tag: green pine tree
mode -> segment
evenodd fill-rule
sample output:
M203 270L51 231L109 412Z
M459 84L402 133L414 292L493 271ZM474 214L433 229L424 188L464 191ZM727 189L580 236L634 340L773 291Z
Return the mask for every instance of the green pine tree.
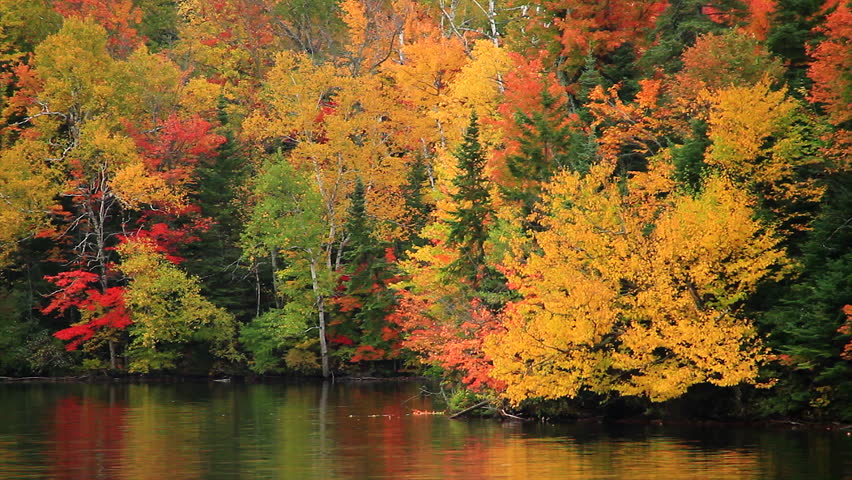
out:
M486 159L479 137L478 117L473 112L461 144L454 154L457 160L460 173L452 182L459 190L451 196L456 208L449 223L450 228L448 243L458 248L461 254L457 260L450 265L449 271L476 288L486 266L485 244L488 239L489 225L494 221L494 214L491 207L491 195L488 188L488 182L484 175Z
M811 83L806 73L811 60L806 51L807 45L819 41L818 35L813 32L813 28L824 21L824 12L818 13L824 2L820 0L778 0L776 7L771 19L770 28L766 41L769 50L774 54L784 59L786 65L785 78L793 93L799 93L802 88L809 88Z
M425 194L428 183L427 166L423 158L418 155L410 165L406 183L401 188L408 223L406 227L407 237L399 245L399 251L406 251L415 246L422 246L427 241L419 234L428 222L434 207L431 203L426 201Z
M747 11L741 0L720 0L707 2L702 0L673 0L658 18L654 29L651 34L655 41L654 45L645 52L640 62L647 74L653 73L656 69L660 68L666 73L673 73L682 69L681 55L689 47L693 45L698 37L704 34L722 32L729 27L712 20L705 12L707 7L713 7L716 11L724 13L734 18L742 18Z
M341 334L353 340L358 347L370 346L372 352L385 352L378 359L386 359L389 352L395 351L394 339L387 336L389 326L386 319L396 302L395 292L388 287L397 275L396 266L388 252L392 252L391 243L375 238L375 222L367 215L366 189L359 176L356 181L350 201L347 220L345 227L348 243L344 257L347 262L342 283L345 287L343 294L347 301L343 302L352 310L343 313L343 317L333 328L334 334Z
M840 354L850 338L837 330L845 323L844 305L852 304L852 175L848 171L831 178L830 186L823 203L823 212L816 220L806 242L802 248L802 273L793 283L780 291L773 292L771 300L774 306L759 319L763 329L769 333L769 344L776 353L783 356L781 365L776 365L773 375L779 378L779 382L763 405L770 413L852 421L852 361L841 359Z

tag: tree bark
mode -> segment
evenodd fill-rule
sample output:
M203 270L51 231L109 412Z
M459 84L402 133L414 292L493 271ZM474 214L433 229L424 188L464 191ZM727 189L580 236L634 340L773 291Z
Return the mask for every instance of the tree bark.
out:
M326 337L326 327L324 303L324 297L320 291L317 272L317 263L316 258L310 251L311 255L310 260L310 265L313 289L316 297L318 313L320 349L321 354L322 372L324 378L330 377L329 364L329 358Z
M109 340L108 344L109 348L110 358L110 363L111 369L115 370L117 368L116 355L115 341L111 340Z
M273 295L276 307L278 309L282 308L280 295L279 290L278 280L277 251L273 247L270 251L271 264L272 268L273 291Z

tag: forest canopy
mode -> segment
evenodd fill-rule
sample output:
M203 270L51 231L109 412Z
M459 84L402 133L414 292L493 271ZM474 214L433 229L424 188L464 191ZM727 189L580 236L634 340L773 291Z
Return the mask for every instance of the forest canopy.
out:
M852 15L849 2L834 0L611 1L433 0L0 0L0 375L136 374L237 375L428 374L508 408L605 407L632 399L649 405L689 398L714 399L727 414L852 420L852 200L849 151L852 144Z

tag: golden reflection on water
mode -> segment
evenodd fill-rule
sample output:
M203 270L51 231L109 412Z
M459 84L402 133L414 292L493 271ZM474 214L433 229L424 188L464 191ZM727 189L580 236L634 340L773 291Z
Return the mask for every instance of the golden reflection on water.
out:
M568 425L552 426L479 420L454 421L442 416L412 414L433 409L429 399L418 396L418 385L408 384L198 385L77 385L21 386L0 392L0 479L46 478L67 480L122 479L126 480L259 478L304 479L500 479L739 480L802 478L831 479L852 477L852 438L837 432L748 431L719 427L681 431L651 426Z

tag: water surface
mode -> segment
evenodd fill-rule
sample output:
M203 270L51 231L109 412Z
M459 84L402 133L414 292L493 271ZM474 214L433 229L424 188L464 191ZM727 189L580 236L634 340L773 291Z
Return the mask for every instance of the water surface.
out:
M451 420L443 416L417 414L433 409L430 398L420 395L420 386L412 383L311 383L292 385L247 385L212 383L167 385L0 384L0 480L17 479L279 479L616 479L620 480L731 479L852 479L852 437L845 432L799 431L754 428L599 425L552 425L484 420Z

